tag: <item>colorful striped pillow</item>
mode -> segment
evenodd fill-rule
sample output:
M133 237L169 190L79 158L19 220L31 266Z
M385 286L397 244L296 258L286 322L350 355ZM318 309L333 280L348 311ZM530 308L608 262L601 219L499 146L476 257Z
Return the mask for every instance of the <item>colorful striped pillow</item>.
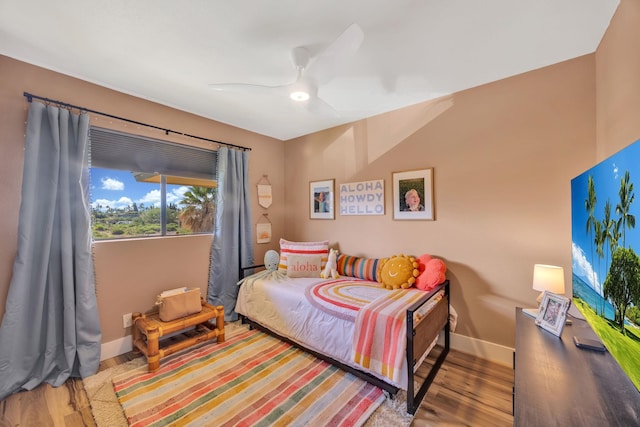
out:
M339 275L359 278L364 280L377 281L378 273L381 259L362 258L343 254L339 254L337 261L337 271Z
M321 272L324 268L328 259L328 240L315 242L296 242L288 241L284 239L280 239L280 254L279 271L283 272L287 272L287 260L289 255L296 255L301 256L308 255L312 257L314 256L321 255Z

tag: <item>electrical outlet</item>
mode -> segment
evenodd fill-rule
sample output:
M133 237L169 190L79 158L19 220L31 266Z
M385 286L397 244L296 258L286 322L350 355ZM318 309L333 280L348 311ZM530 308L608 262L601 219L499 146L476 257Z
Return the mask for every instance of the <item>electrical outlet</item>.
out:
M126 313L128 314L124 314L122 319L123 321L123 328L131 327L132 325L132 313Z

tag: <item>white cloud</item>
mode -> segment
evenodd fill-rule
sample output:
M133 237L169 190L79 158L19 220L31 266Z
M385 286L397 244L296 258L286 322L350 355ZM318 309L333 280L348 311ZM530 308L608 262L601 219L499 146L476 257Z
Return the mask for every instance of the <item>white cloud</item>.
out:
M590 287L601 293L601 285L599 282L598 275L594 271L583 251L579 246L572 242L572 266L574 274L580 277L588 283Z
M109 190L120 191L124 190L124 183L116 179L108 178L103 178L101 179L102 185L101 189Z
M138 205L143 202L146 207L152 206L157 207L161 206L160 205L161 199L161 190L152 190L143 196L141 199L137 200ZM185 192L188 191L188 187L182 186L174 189L166 195L166 203L179 203L183 198Z
M91 205L94 209L100 206L101 210L106 210L106 208L120 209L125 208L132 205L132 200L127 197L121 197L120 199L116 200L99 199L94 201Z
M93 208L101 207L101 210L106 210L107 208L120 209L126 208L133 205L133 200L127 197L122 197L117 200L101 199L95 200L92 204ZM138 206L143 203L146 208L153 207L159 207L161 200L161 190L152 190L144 195L143 197L135 201ZM167 194L167 203L178 203L183 199L185 191L188 191L188 187L182 186L172 190L171 192ZM117 180L105 179L103 182L103 186L105 181L118 182Z
M141 199L137 200L138 205L143 202L146 207L153 206L159 207L160 206L161 196L161 191L159 190L152 190L143 196Z
M178 204L184 197L184 193L188 191L190 187L184 186L180 186L180 187L172 189L172 191L171 192L167 194L167 203L173 203Z

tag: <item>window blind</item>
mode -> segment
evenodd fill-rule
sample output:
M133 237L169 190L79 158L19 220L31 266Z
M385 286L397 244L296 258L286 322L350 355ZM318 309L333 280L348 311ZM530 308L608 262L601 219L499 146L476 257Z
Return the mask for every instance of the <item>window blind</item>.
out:
M121 132L92 126L90 130L91 152L91 167L122 170L137 172L213 180L216 178L217 151L209 150Z

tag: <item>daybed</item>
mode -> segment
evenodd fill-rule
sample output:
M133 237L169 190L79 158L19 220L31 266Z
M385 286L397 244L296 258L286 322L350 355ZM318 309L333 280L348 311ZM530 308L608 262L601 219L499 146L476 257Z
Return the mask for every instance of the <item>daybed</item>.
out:
M298 243L281 240L280 267L274 270L265 256L266 270L241 280L236 309L246 322L293 344L370 382L393 395L400 389L407 390L407 412L414 414L443 362L449 350L449 281L445 280L428 291L413 289L387 289L374 279L380 270L379 260L340 256L337 263L339 277L318 278L317 268L323 267L327 260L326 249L327 242L320 242L321 265L310 258L315 249L310 249L316 242ZM441 330L444 336L444 344L428 375L415 393L414 374L434 346ZM384 347L383 342L392 345Z

